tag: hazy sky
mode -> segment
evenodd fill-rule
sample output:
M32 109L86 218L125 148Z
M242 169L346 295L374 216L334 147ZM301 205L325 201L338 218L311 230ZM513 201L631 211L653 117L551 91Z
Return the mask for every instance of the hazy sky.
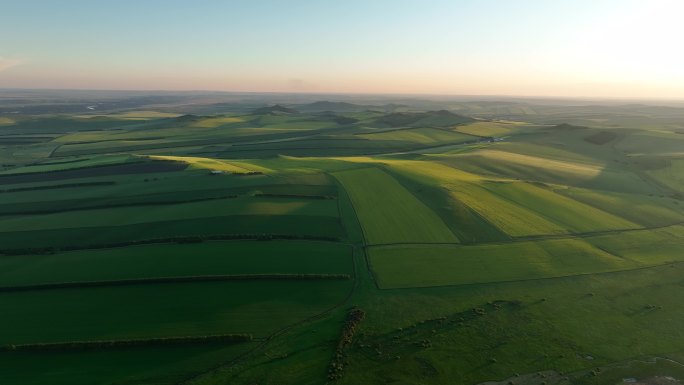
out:
M684 0L309 0L158 0L83 1L79 0L0 0L0 87L53 88L345 92L627 97L684 98Z

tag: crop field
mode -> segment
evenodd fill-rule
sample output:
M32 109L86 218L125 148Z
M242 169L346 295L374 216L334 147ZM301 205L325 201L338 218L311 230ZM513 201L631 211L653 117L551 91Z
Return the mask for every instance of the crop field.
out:
M567 240L563 239L532 242L517 242L509 244L501 244L470 246L444 245L418 245L399 248L385 247L372 248L369 253L371 265L377 275L380 288L397 288L468 284L556 277L619 270L637 266L637 264L612 255L593 246L582 240Z
M274 332L283 324L289 324L317 314L343 300L350 287L350 281L336 280L306 281L302 280L285 281L263 279L229 282L152 285L138 285L10 293L2 294L0 301L6 313L1 322L0 344L18 344L179 336L245 333L258 337L265 337ZM26 309L27 302L37 305Z
M633 194L629 194L612 192L570 188L570 189L559 190L559 192L572 198L611 213L622 216L628 220L646 227L659 226L667 225L684 221L684 206L677 200L667 196Z
M322 217L335 217L337 213L337 206L335 200L308 200L295 198L266 199L251 197L239 197L187 203L179 203L166 208L162 205L127 207L112 209L79 210L79 211L8 218L0 220L0 232L13 231L40 230L77 227L120 226L133 224L209 217L232 216L257 216L261 215L268 216L290 215Z
M674 106L664 117L646 107L551 105L537 102L386 99L380 96L336 101L257 95L224 98L218 93L200 97L133 99L110 106L105 98L97 111L39 103L16 107L19 113L5 114L0 104L0 385L119 385L306 385L407 384L524 385L617 384L633 377L649 385L648 378L670 376L684 381L684 311L681 305L684 262L683 138Z
M218 241L190 244L170 244L148 245L99 250L85 250L46 255L29 255L7 256L0 260L0 279L4 286L27 285L54 282L71 282L164 277L241 274L352 274L352 261L348 246L325 242L295 241L274 241L269 242L249 241Z
M450 187L451 193L459 200L488 220L488 221L507 234L514 237L547 234L557 234L568 233L567 229L537 213L490 192L481 185L465 184L454 185Z
M617 216L607 213L599 209L562 196L546 188L536 186L529 183L507 183L488 183L483 185L488 191L529 210L560 225L573 232L583 233L614 229L625 229L639 227L637 225Z
M370 244L404 243L419 242L459 242L456 237L440 219L437 215L424 205L390 176L379 169L373 168L338 172L333 174L345 187L348 192L358 214L366 238Z

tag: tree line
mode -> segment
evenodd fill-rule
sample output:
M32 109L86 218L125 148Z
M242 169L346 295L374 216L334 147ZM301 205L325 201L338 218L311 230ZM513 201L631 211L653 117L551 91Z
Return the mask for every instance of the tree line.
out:
M116 286L162 284L200 282L212 282L246 280L347 280L351 278L349 274L300 274L273 273L269 274L256 274L222 275L184 276L170 277L155 277L132 279L121 279L117 280L58 282L27 285L0 287L0 293L58 289L81 288Z
M353 343L353 338L357 331L360 324L365 317L366 313L362 310L356 307L351 309L348 313L340 335L335 353L329 366L328 375L328 379L332 381L342 378L344 369L347 364L346 353L346 349Z
M252 340L252 335L248 334L223 334L219 335L189 336L136 339L110 340L82 341L72 341L52 343L12 344L0 346L0 351L56 351L79 350L92 350L116 348L139 347L173 345L191 344L212 343L227 343L227 344L248 342Z

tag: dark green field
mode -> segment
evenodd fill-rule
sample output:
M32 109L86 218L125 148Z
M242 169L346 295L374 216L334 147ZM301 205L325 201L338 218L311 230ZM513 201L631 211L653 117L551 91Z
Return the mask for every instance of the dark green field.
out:
M630 109L598 104L581 107L552 100L545 103L375 98L324 102L312 97L262 95L224 101L216 95L201 103L193 99L156 100L98 111L60 112L38 100L11 114L0 108L0 343L0 384L153 384L157 385L272 384L618 384L629 378L644 384L669 376L684 381L684 189L684 108L672 107L664 118L658 106L644 104ZM241 336L219 340L216 335Z

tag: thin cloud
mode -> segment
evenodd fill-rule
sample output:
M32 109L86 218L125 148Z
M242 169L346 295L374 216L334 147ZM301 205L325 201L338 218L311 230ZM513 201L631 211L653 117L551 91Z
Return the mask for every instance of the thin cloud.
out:
M22 64L24 63L24 60L14 57L6 57L0 56L0 71L3 71Z

